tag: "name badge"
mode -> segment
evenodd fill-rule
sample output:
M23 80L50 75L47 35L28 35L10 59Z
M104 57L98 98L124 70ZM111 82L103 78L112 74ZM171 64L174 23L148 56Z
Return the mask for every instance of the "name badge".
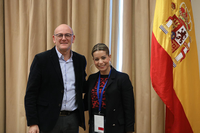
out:
M104 133L104 116L102 115L94 115L94 131L98 133Z

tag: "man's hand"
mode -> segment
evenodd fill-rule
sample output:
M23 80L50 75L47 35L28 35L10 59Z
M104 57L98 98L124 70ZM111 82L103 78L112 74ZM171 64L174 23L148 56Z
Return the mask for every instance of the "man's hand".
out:
M39 129L38 125L31 125L29 129L29 132L27 133L39 133Z

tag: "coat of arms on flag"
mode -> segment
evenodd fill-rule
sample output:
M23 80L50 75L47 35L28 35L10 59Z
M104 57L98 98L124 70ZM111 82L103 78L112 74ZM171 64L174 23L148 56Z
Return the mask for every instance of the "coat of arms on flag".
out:
M190 13L185 3L186 2L182 2L179 7L178 9L175 4L175 3L172 2L171 7L172 10L175 10L176 14L175 14L167 19L165 24L160 25L160 29L166 34L170 31L171 31L171 40L173 57L173 66L176 67L176 65L184 59L190 48L191 38L188 33L188 31L191 31L192 27L192 23Z

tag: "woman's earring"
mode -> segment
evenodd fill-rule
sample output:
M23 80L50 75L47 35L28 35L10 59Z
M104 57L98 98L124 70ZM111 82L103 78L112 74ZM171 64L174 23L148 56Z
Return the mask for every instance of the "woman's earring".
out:
M91 67L95 65L93 64L91 64L89 68L90 72L93 73L91 68L93 68Z

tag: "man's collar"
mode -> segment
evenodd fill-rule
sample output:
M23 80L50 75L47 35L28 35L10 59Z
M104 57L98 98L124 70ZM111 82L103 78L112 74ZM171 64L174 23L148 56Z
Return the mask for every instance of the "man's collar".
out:
M55 48L59 59L64 59L63 55L58 51L56 47ZM70 50L71 54L70 58L67 60L72 61L73 60L72 57L73 57L73 53L72 50Z

